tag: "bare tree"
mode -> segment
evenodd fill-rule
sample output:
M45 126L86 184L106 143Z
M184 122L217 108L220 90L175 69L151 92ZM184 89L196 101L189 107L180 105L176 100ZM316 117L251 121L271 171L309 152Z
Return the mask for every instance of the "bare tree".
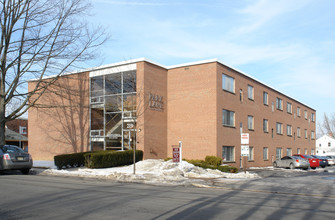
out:
M88 23L83 19L87 14L90 5L84 0L0 0L0 18L1 28L0 53L0 144L5 144L5 123L21 116L26 113L29 108L35 104L48 87L56 81L61 74L71 71L73 67L77 69L78 65L89 59L94 58L94 50L106 41L106 36L99 27L94 30L88 27ZM6 114L6 106L14 102L20 103L17 107ZM27 91L27 80L32 79L33 77L36 81L35 86ZM49 83L42 83L42 78L52 75L55 76L46 81Z
M324 135L325 134L329 135L333 137L334 137L335 131L335 115L334 113L329 116L325 113L324 114L324 115L322 123L318 123L319 132L318 132L320 136Z

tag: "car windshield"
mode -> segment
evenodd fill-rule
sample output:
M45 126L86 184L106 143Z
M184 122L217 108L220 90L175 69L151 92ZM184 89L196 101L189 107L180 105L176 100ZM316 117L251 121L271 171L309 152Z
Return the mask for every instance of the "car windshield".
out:
M304 159L302 157L296 156L292 156L293 159Z
M313 157L308 155L304 155L304 157L309 159L313 159Z
M5 153L9 153L13 152L24 153L24 151L22 149L15 146L3 145L5 146L0 146L1 150Z

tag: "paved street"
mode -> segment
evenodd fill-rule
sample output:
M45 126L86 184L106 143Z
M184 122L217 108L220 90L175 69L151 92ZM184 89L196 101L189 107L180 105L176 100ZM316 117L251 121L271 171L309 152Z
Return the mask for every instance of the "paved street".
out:
M0 210L1 219L145 219L324 219L332 219L335 214L335 200L333 168L329 168L329 173L322 170L313 172L303 172L279 169L274 171L264 170L257 170L264 178L245 181L233 180L212 180L205 183L212 188L182 187L163 187L147 185L124 183L116 183L106 180L30 175L25 176L15 172L0 175L0 187L1 191ZM294 185L285 186L285 184L293 184L294 180L303 181Z

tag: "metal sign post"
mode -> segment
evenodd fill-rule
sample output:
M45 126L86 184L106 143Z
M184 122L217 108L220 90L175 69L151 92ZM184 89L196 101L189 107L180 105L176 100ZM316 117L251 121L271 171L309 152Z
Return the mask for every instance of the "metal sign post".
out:
M182 169L182 141L179 141L179 150L180 152L179 157L180 169Z
M242 157L243 159L243 167L245 174L246 172L247 162L247 158L249 155L249 133L241 133L241 153L240 168L242 165Z

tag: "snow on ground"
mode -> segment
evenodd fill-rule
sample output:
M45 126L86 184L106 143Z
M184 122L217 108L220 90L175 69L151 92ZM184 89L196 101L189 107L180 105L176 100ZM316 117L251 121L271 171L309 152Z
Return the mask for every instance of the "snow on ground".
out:
M150 159L142 161L136 163L136 175L133 174L133 165L120 167L97 169L91 169L83 167L81 168L71 168L63 170L57 170L54 165L53 162L48 164L47 162L39 161L34 162L34 167L51 167L43 171L39 174L46 175L73 176L82 177L97 178L110 179L115 181L126 182L144 183L158 185L183 185L191 183L198 180L214 179L223 178L238 179L261 178L256 174L247 172L235 173L225 173L218 170L204 169L193 165L185 161L182 162L182 169L180 169L179 163L173 163L172 160L168 161Z

